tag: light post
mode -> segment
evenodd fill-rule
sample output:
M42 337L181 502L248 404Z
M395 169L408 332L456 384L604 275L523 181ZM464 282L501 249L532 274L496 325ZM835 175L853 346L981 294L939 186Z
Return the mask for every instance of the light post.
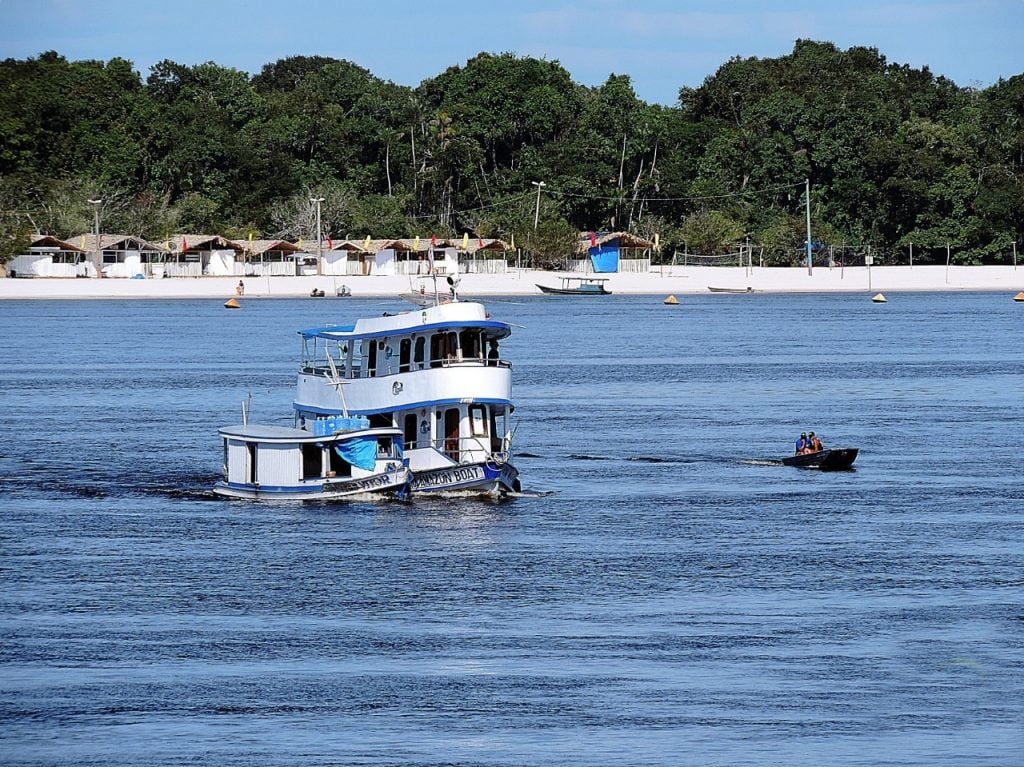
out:
M87 202L94 207L94 234L95 240L94 259L94 263L97 273L97 277L102 277L102 260L100 244L100 229L99 220L100 206L104 201L101 199L88 199Z
M809 177L805 182L806 208L806 226L807 232L806 259L809 276L812 274L812 252L811 229L811 213L810 190Z
M325 198L321 197L310 198L310 202L316 205L317 244L317 276L322 274L321 264L322 262L322 245L321 222L321 204Z
M539 215L540 197L542 188L546 186L545 182L530 182L537 187L537 193L535 213L534 230L536 233L539 220Z

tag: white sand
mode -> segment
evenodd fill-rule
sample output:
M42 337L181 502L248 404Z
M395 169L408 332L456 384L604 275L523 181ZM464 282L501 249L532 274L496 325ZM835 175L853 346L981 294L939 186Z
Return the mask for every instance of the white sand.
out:
M1018 269L1011 266L956 266L872 267L869 282L868 267L841 268L815 267L810 275L806 268L682 267L654 267L653 273L597 275L608 277L607 288L616 294L667 295L709 294L709 287L770 292L841 292L886 293L902 291L1006 291L1013 294L1024 290L1024 263ZM239 277L205 277L201 278L127 279L62 279L56 278L0 279L0 299L208 298L225 300L234 296ZM346 284L355 297L387 297L409 292L416 279L405 276L294 277L244 278L245 293L241 300L272 297L308 297L314 287L324 291L329 298L336 294L336 288ZM513 270L503 275L463 274L460 290L463 297L506 295L541 295L536 283L558 286L562 276L582 276L529 270ZM438 289L447 293L447 284L439 278Z

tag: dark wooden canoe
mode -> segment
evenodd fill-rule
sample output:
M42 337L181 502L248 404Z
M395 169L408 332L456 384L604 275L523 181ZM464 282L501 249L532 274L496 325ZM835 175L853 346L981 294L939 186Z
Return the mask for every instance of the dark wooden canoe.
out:
M794 455L783 458L782 462L786 465L801 468L811 468L826 471L838 471L851 470L859 452L859 448L840 447L822 450L814 453Z

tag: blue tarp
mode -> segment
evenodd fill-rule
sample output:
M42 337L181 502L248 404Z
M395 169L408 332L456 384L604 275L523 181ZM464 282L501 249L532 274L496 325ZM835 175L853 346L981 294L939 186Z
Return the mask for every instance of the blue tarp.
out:
M353 466L366 470L373 470L376 464L377 446L377 439L373 437L360 437L346 440L334 446L335 450L340 457Z
M619 250L618 243L614 241L600 246L588 248L595 273L614 273L618 271Z

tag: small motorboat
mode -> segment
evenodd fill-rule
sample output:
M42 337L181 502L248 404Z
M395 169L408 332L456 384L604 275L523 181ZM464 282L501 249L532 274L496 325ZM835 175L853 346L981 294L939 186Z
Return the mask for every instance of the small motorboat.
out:
M745 288L729 288L708 286L709 292L720 293L746 294L755 292L753 288L749 286Z
M596 278L562 277L560 287L554 287L537 284L536 286L545 294L586 296L601 295L611 295L611 291L604 287L609 278Z
M800 468L809 468L824 471L844 471L851 470L859 452L859 448L839 447L825 449L810 453L805 453L788 456L782 459L783 464Z

